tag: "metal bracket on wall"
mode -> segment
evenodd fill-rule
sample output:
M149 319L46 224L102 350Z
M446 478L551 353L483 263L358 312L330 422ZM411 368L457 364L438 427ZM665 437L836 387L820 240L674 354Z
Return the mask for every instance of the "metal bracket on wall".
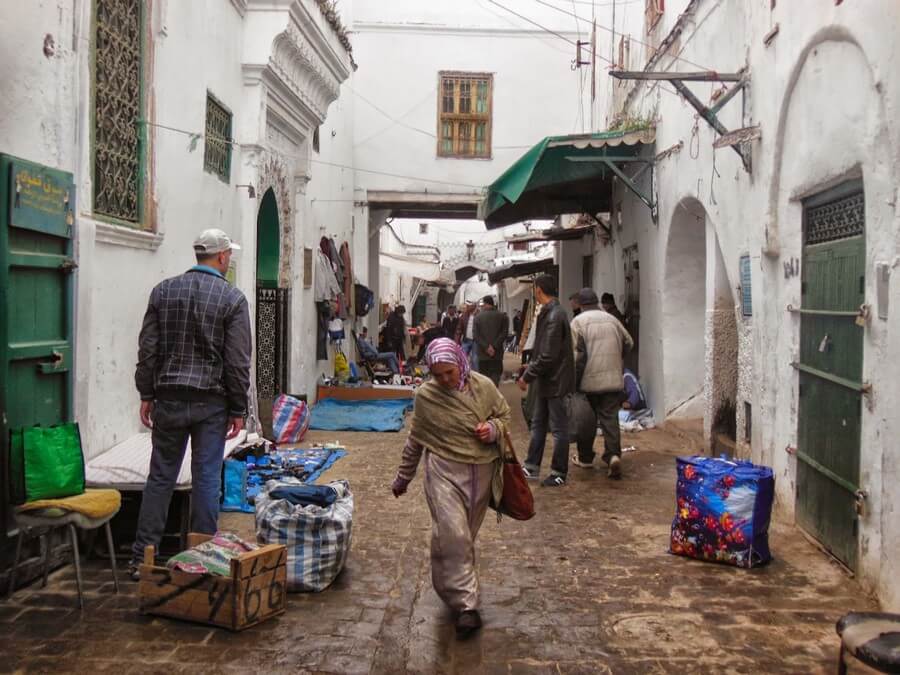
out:
M731 133L718 119L717 114L732 98L750 83L750 77L746 68L736 73L720 73L713 71L708 71L685 73L676 73L653 71L610 71L610 76L622 80L669 81L681 95L714 130L724 137ZM721 95L712 106L706 107L684 83L689 81L733 82L734 84ZM741 158L745 170L750 173L752 169L749 147L742 143L730 145Z
M653 197L655 176L654 167L655 160L635 157L592 157L568 156L567 161L582 163L600 163L607 167L616 177L620 179L631 192L650 209L653 222L657 224L658 214L658 207ZM616 163L640 164L644 165L632 176L628 176ZM635 182L648 169L650 173L650 182L649 191L645 191Z

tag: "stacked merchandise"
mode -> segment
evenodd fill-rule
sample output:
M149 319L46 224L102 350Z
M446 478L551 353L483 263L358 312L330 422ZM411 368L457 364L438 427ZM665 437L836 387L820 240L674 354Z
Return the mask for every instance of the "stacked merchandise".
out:
M280 450L267 453L264 445L261 453L257 445L255 451L234 456L224 462L223 496L222 511L237 511L249 513L253 512L253 504L267 482L273 480L294 479L303 484L311 484L338 460L346 454L345 450L336 444L330 444L325 446Z

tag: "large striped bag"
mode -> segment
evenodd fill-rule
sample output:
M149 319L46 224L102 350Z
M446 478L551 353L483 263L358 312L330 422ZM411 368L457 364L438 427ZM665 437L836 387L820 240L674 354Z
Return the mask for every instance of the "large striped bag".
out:
M298 487L303 485L299 480L287 478L269 481L255 501L257 534L261 543L286 545L287 552L287 591L292 592L319 592L328 587L343 569L350 551L354 505L353 496L347 480L338 480L326 484L336 492L335 501L327 506L294 504L288 499L276 499L271 493L280 487Z
M303 401L285 394L281 394L276 399L273 405L273 422L274 442L279 445L288 444L295 444L301 442L309 427L311 415L308 405Z

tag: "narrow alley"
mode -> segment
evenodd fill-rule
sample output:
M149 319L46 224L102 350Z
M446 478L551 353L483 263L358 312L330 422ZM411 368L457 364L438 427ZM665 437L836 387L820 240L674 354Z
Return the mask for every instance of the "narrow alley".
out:
M340 439L350 452L319 480L349 479L356 498L353 542L346 569L331 587L320 594L291 594L285 615L240 634L137 613L136 583L124 582L122 594L115 597L105 564L95 560L86 571L86 610L74 611L73 568L57 571L44 591L34 585L0 607L5 672L60 672L177 673L181 672L464 673L832 673L839 642L833 625L844 612L874 608L854 582L791 526L775 521L771 530L773 563L751 571L689 560L667 554L669 530L674 510L674 457L699 450L700 429L689 424L625 435L625 478L620 482L608 480L602 472L572 467L568 486L555 490L534 487L537 515L532 521L496 520L490 511L478 539L485 625L481 634L466 642L455 641L452 617L432 589L428 556L430 521L419 475L406 496L394 500L389 489L405 434L311 432L309 442ZM253 537L253 515L226 514L221 526ZM513 440L521 456L528 438L519 412L514 413ZM516 411L520 394L510 382L502 390Z

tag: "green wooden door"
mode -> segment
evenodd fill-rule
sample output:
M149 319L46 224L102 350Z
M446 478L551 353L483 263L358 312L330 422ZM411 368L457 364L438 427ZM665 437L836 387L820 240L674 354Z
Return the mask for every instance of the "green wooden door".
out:
M8 503L7 461L9 430L17 427L54 424L72 419L72 395L73 318L72 303L74 262L72 258L72 227L74 207L74 189L72 175L6 155L0 155L0 370L0 461L2 476L2 510ZM9 515L2 513L2 521L9 527Z
M864 203L861 183L853 183L804 203L804 238L800 349L800 379L796 513L797 523L818 540L836 557L853 570L857 567L857 493L859 489L863 351L864 328L856 324L856 316L865 299L865 264Z

